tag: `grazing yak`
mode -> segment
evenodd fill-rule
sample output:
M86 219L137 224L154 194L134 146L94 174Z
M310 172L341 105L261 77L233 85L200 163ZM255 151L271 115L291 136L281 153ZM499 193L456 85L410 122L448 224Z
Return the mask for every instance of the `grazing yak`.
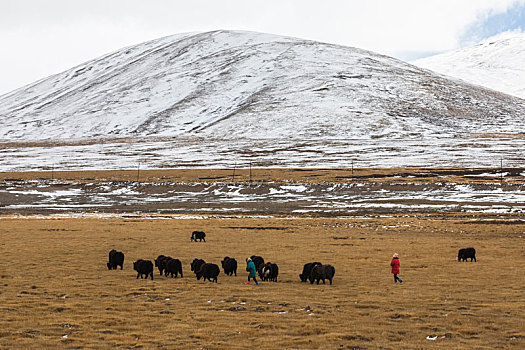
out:
M317 265L312 268L311 273L309 279L311 284L313 284L315 280L318 285L320 280L322 280L324 285L327 278L330 282L330 286L332 284L332 280L334 275L335 275L335 269L333 266L329 265Z
M197 240L206 242L205 238L206 234L204 232L200 231L193 231L191 237L190 241L194 241L196 242Z
M474 248L462 248L464 249L460 249L459 248L457 261L467 261L468 258L470 258L471 263L474 259L475 262L476 260L475 254L476 252Z
M159 271L159 275L160 273L161 277L163 273L166 268L166 262L172 257L161 255L160 255L154 260L155 264L155 267L157 267Z
M181 278L183 277L182 266L182 262L178 259L174 259L170 258L165 260L165 265L166 263L165 270L165 276L167 277L169 273L172 277L178 278L179 273Z
M259 271L261 265L263 265L265 261L264 260L261 256L258 256L252 255L250 258L254 263L256 270Z
M195 258L190 265L191 269L194 273L198 273L196 272L199 271L200 267L206 262L204 260Z
M200 280L201 277L203 277L203 281L206 281L206 279L211 282L213 282L213 281L217 283L217 276L219 275L220 271L218 265L211 263L204 263L196 273L197 280Z
M146 260L140 259L133 263L133 267L136 272L137 270L137 280L139 277L139 275L142 279L144 274L146 279L147 279L149 274L151 278L153 281L153 264L150 260Z
M238 265L236 259L226 256L221 262L225 274L231 276L234 274L237 276L237 267Z
M310 262L312 263L308 263L303 266L303 270L301 274L299 276L301 280L301 282L306 282L309 278L313 267L317 265L323 265L319 262Z
M124 254L121 252L114 249L112 249L109 253L109 260L107 264L108 269L110 270L114 269L116 270L118 266L120 266L122 271L123 267L124 259Z
M260 267L260 277L262 281L270 281L277 282L278 272L279 272L278 265L270 262L267 262Z

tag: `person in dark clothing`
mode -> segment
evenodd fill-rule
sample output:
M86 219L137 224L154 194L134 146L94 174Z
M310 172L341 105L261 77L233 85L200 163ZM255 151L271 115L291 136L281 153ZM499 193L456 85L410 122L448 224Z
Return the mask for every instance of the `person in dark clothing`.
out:
M391 262L392 272L394 276L394 281L396 284L398 280L401 284L402 282L402 281L398 276L398 275L400 272L400 262L397 253L394 253L393 258Z
M254 278L253 279L257 286L259 283L256 279L256 270L255 265L251 258L247 258L246 260L247 264L246 271L250 272L249 273L248 277L248 281L247 281L244 283L245 285L250 284L250 278Z

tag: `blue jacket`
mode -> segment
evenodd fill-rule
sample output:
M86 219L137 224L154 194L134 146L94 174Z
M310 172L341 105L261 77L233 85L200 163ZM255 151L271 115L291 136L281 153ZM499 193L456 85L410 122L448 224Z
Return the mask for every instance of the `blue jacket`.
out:
M250 260L247 264L246 271L250 272L248 277L254 278L255 276L256 278L256 270L254 262Z

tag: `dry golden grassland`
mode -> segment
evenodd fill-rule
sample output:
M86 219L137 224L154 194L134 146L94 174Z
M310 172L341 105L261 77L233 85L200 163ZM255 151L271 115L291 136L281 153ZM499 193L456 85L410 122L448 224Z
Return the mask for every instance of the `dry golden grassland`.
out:
M142 169L124 170L60 171L0 172L0 181L19 180L48 180L52 179L64 182L96 182L119 181L162 182L227 182L248 183L250 180L254 182L286 182L309 183L346 183L350 181L413 182L426 182L483 183L492 182L499 183L501 179L497 176L479 177L472 177L471 175L486 173L498 173L501 169L485 168L473 168L469 169L457 168L413 168L353 169L349 168L333 169L301 168L273 168L210 169L189 168L191 169L158 169L146 170ZM521 175L525 170L521 168L502 168L506 175L503 182L510 184L525 184L525 177Z
M85 218L43 219L7 217L0 218L2 268L0 272L0 348L97 348L236 349L246 348L275 349L298 349L381 348L385 349L470 348L483 349L506 348L525 349L525 225L518 221L483 221L481 216L471 221L451 214L447 216L430 215L365 218L226 218L186 219L116 218L105 219ZM159 254L171 255L183 261L184 278L172 279L154 275L154 280L137 279L131 262L139 258L153 260ZM219 284L197 281L188 266L196 256L218 264L227 254L240 262L238 277L219 276ZM257 253L280 267L279 282L245 285L244 257ZM316 260L336 266L334 285L313 285L301 283L298 277L304 263ZM124 270L108 271L106 265L108 252L112 247L126 254ZM402 284L394 284L389 265L393 252L400 253ZM457 248L476 247L478 262L456 262ZM190 242L191 232L197 229L207 232L206 242ZM426 340L427 336L437 336L436 340Z

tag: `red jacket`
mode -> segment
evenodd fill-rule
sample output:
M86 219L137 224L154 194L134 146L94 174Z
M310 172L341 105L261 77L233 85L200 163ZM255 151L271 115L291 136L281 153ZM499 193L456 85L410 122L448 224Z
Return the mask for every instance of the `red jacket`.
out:
M400 262L398 258L393 258L390 265L392 266L392 273L395 274L399 274L400 272Z

